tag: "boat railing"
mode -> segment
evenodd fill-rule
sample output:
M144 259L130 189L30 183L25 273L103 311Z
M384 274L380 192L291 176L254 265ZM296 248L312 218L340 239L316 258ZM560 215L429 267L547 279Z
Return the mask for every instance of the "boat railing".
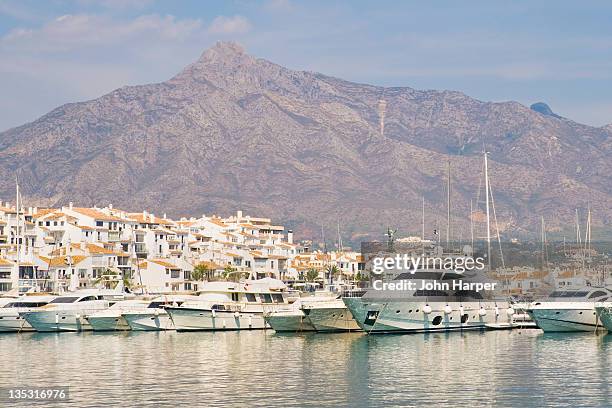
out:
M355 290L351 290L343 291L341 294L342 297L351 298L359 298L363 296L367 291L368 290L362 289L357 289Z

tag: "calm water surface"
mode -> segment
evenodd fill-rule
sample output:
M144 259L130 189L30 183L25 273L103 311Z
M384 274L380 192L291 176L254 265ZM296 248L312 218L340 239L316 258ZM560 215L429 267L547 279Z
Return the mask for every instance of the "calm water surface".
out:
M282 335L269 331L203 333L162 333L4 334L0 335L0 379L2 387L21 386L70 386L70 406L198 406L414 406L418 405L513 406L612 406L612 335L576 334L544 334L538 330L492 332L415 335L316 334ZM35 406L58 406L48 401Z

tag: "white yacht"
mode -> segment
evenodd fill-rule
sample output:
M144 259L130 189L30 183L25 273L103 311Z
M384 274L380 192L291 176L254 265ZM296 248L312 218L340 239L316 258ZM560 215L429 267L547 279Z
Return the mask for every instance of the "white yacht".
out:
M596 303L595 308L597 316L599 320L603 326L608 332L612 333L612 300L608 300L610 301L600 302Z
M105 289L83 289L74 292L70 292L57 297L46 305L20 314L36 331L43 332L54 332L71 331L75 332L89 330L93 330L86 318L92 314L109 308L112 304L131 296L120 291Z
M209 282L205 283L196 300L190 300L177 307L171 306L166 308L177 331L216 330L265 329L269 327L264 318L264 314L278 310L286 310L288 303L286 285L280 280L268 278L257 280L251 280L237 283L231 282Z
M165 308L169 306L173 306L177 307L182 305L185 301L192 300L197 300L198 296L186 295L165 295L153 299L147 302L144 308L140 308L123 311L122 315L132 331L151 331L172 330L176 329Z
M304 314L317 332L330 332L359 331L361 329L353 317L351 312L340 297L318 302L308 302L303 304L302 309Z
M601 287L585 287L580 289L556 290L552 293L546 301L542 301L532 302L527 310L529 314L536 323L537 327L546 332L560 332L593 331L597 329L605 329L596 314L595 305L596 302L604 302L612 297L612 292L609 288Z
M130 300L123 300L114 304L107 309L95 312L87 316L87 320L93 331L123 331L130 330L130 326L124 317L122 313L138 310L145 310L151 302L147 300L135 299Z
M483 271L459 271L452 269L442 269L425 265L410 272L391 271L387 274L389 278L385 287L381 285L382 279L365 292L348 293L342 298L360 328L369 333L406 333L498 329L512 329L514 310L506 299L494 291L478 291L462 286L467 283L489 283ZM434 249L437 255L454 258L456 262L461 257L471 256L471 248L467 247L460 253L443 254L441 246Z
M326 304L335 301L338 295L327 291L315 292L311 295L305 295L301 297L288 307L287 310L278 310L265 314L264 318L269 325L277 332L292 332L315 331L317 330L311 321L309 315L313 307L317 305ZM342 302L342 307L345 307Z
M57 296L34 294L28 294L16 298L10 299L7 298L8 302L0 309L0 332L9 332L32 331L34 330L28 322L20 316L20 312L26 312L45 305L52 301Z

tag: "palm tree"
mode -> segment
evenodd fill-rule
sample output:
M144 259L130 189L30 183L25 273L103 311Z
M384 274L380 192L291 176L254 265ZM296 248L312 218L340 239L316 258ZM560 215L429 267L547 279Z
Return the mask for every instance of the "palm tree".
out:
M198 281L202 281L206 278L207 280L209 277L210 270L206 264L202 263L200 263L194 267L194 269L191 275L192 279L193 280Z
M327 276L332 278L332 280L336 280L338 276L339 276L341 272L337 265L332 265L328 266L326 271L328 275Z
M309 282L313 282L318 279L319 275L319 271L314 268L310 268L306 273L306 280Z

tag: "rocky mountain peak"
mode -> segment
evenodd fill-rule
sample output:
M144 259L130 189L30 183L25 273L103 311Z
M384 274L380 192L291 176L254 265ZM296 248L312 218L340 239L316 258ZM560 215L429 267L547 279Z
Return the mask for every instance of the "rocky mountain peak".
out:
M481 184L482 147L485 142L490 154L491 176L495 183L497 214L508 230L538 231L541 215L553 220L557 229L574 222L576 208L584 208L587 201L596 216L595 225L612 224L610 173L612 153L607 131L556 118L548 106L534 106L537 114L516 102L494 103L480 102L458 92L421 91L400 87L385 88L355 83L315 73L295 71L249 55L237 43L221 42L204 52L200 58L170 80L160 84L127 87L94 100L66 105L31 123L0 133L0 198L14 195L14 177L19 177L25 201L34 205L61 205L73 200L83 206L112 203L128 210L164 210L175 216L208 213L227 214L239 209L278 220L299 230L303 236L318 236L322 227L343 223L343 234L379 234L390 224L409 234L421 225L421 196L427 200L429 220L446 218L446 163L451 160L454 175L453 212L457 223L465 222L470 202Z
M212 47L204 51L198 61L198 63L222 62L220 61L229 62L234 61L237 59L242 59L247 56L244 48L238 43L230 41L225 42L223 41L218 42Z

